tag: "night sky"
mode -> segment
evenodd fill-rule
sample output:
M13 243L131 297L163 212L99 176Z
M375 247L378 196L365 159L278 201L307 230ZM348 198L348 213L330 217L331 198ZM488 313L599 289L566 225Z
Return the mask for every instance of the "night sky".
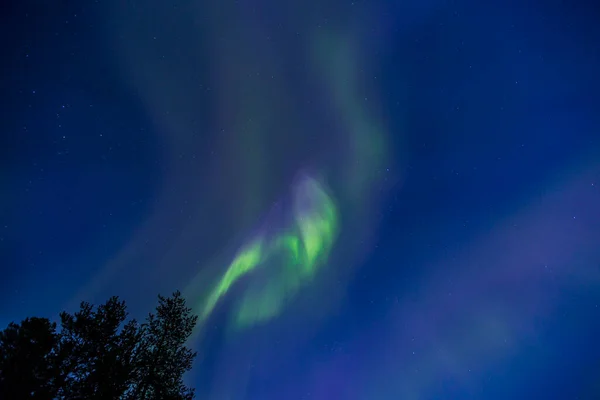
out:
M5 2L1 13L0 116L0 325L34 315L55 318L61 310L73 310L83 299L97 304L116 294L125 300L133 317L141 318L156 305L156 295L181 290L201 321L190 344L200 353L189 379L203 400L600 399L600 24L591 2L396 1L154 0L21 1Z

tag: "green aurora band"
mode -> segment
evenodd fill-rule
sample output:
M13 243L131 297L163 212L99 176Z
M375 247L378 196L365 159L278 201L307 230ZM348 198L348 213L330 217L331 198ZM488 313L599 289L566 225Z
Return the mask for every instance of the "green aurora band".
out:
M270 321L280 315L295 296L312 284L321 289L328 283L316 279L326 265L331 264L330 256L341 226L353 232L367 232L371 223L371 211L382 188L381 181L389 178L390 161L386 149L386 129L375 94L365 92L364 71L369 65L358 41L349 34L334 30L318 30L308 36L306 55L317 82L324 91L321 107L332 110L331 119L340 131L324 132L324 145L340 146L335 157L318 155L306 161L314 168L314 174L304 176L292 185L292 218L276 221L277 229L271 226L245 238L233 257L213 260L216 268L201 268L185 290L189 297L197 299L193 308L200 318L200 331L222 304L235 331ZM232 211L232 218L250 225L268 199L262 198L264 183L269 174L265 167L276 158L269 154L269 146L264 142L276 140L270 127L290 125L279 120L300 121L301 115L288 111L285 95L259 76L241 80L240 87L230 84L241 72L232 67L232 63L219 64L219 70L227 72L223 83L225 96L232 104L226 101L222 107L237 117L227 118L231 124L232 143L240 143L239 147L232 148L234 165L243 166L237 170L241 175L238 197L245 199ZM359 245L344 243L352 247L339 256L344 267L333 273L337 282L345 282L350 276L364 245L364 240ZM301 129L320 129L309 122L298 122L299 131L289 130L289 146L302 144ZM265 92L265 96L249 99L241 94L261 92L253 89L255 84ZM255 54L238 53L236 47L235 56L247 63L246 56L260 64ZM329 298L321 299L319 305L326 309L334 303L336 294ZM226 297L233 303L231 307L223 304ZM332 188L325 184L325 180L332 183ZM256 108L248 109L246 103Z
M313 290L300 300L295 311L315 319L325 317L338 302L370 244L370 233L377 220L378 201L397 169L388 153L387 110L378 102L381 93L377 55L362 39L366 13L353 11L321 26L318 8L302 3L286 6L282 24L297 32L289 64L286 40L264 40L279 34L259 18L248 18L246 6L236 2L189 2L176 7L158 1L141 16L135 2L115 2L109 25L125 79L134 89L160 133L166 166L159 185L161 193L149 216L130 242L84 290L86 298L126 271L135 271L151 259L154 269L140 271L149 282L155 280L167 287L187 283L183 290L200 319L199 331L220 311L231 317L233 329L266 322L282 314L295 295ZM279 191L298 170L309 166L316 173L295 183L291 216L276 221L278 226L250 233ZM209 155L195 157L208 143L198 132L213 128L219 129ZM219 226L206 226L217 217ZM161 35L152 33L162 26ZM397 121L400 107L393 112ZM402 133L395 131L394 140Z
M294 221L281 233L270 238L265 234L258 237L240 251L211 291L201 308L200 317L202 321L206 320L214 310L219 301L233 286L242 277L264 266L273 259L277 259L277 271L269 271L267 282L257 287L246 290L238 304L238 309L234 316L235 325L240 328L271 319L281 311L286 301L295 294L302 285L310 281L316 273L318 268L326 263L337 233L338 221L338 212L333 200L326 192L322 184L312 177L305 177L295 188L293 204Z

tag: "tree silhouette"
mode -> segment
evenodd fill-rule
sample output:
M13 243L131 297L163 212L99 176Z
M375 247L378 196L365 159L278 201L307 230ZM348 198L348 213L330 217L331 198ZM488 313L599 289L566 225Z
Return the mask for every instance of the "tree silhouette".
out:
M59 352L65 381L59 394L67 398L98 399L116 399L123 395L129 386L133 384L133 373L135 366L135 353L141 336L135 320L130 321L121 328L127 316L126 307L124 302L119 301L117 297L113 297L104 304L100 306L94 311L92 306L88 303L82 303L79 311L72 315L64 312L60 315L62 328Z
M27 318L19 324L11 323L0 335L0 399L168 399L194 399L194 390L183 385L183 375L191 369L195 355L185 344L198 320L185 305L185 301L178 291L168 298L159 296L159 303L155 314L150 314L141 326L133 319L126 322L127 312L125 303L114 296L95 309L91 304L83 302L75 314L60 313L60 333L56 329L56 324L44 318Z
M47 318L26 318L20 324L10 323L6 329L0 333L0 399L52 399L57 393L55 385L57 376L56 371L55 349L58 342L58 336L56 332L56 324L50 322Z
M190 335L197 321L197 316L191 315L191 309L186 307L185 301L179 292L175 292L172 297L166 298L159 295L159 304L156 310L156 314L149 314L146 321L141 327L142 335L141 344L137 362L138 368L138 386L134 394L134 399L194 399L194 390L186 387L183 383L183 374L191 368L196 353L185 347L185 342Z

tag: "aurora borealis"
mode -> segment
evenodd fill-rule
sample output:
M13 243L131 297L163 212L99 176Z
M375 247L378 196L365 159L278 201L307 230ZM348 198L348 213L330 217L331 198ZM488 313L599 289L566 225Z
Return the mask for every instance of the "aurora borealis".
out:
M3 59L0 155L0 323L35 315L52 316L85 300L98 303L115 294L123 298L135 318L145 314L157 295L181 289L200 321L191 344L200 354L188 379L202 400L260 400L599 399L600 391L600 224L600 79L599 29L589 5L582 3L331 1L106 1L45 5L30 1L13 2L0 25L4 37L12 39Z
M263 273L268 281L264 286L249 290L241 296L240 306L235 319L236 323L243 326L256 322L264 321L274 317L281 312L286 298L299 289L305 281L316 275L318 267L327 262L328 254L334 242L337 228L337 211L333 202L313 177L302 177L294 188L293 210L294 218L294 226L274 234L271 239L262 234L256 238L236 256L205 300L204 305L198 308L202 323L210 316L220 298L242 277L265 264L272 264L271 269ZM198 294L191 290L188 297L194 298Z

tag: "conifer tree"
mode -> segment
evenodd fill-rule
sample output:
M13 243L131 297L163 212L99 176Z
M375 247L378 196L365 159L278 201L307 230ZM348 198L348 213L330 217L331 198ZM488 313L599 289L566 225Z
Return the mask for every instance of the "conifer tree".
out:
M121 327L127 316L125 303L121 301L116 297L112 297L105 304L101 305L95 310L91 304L84 302L80 305L80 310L73 315L65 312L60 314L62 330L59 345L59 353L65 381L60 394L66 398L97 399L117 399L122 396L133 382L135 363L135 354L140 337L136 321L132 320Z
M183 376L191 367L196 354L189 349L185 345L197 321L197 316L191 315L191 309L186 306L185 300L177 290L169 299L159 295L159 303L155 314L150 313L141 328L142 336L138 358L138 386L134 392L134 399L192 399L194 395L194 390L185 386L183 382Z
M58 341L58 336L56 332L56 325L45 318L38 318L34 317L23 320L20 324L10 323L6 329L0 333L0 399L50 399L56 396L56 382L57 374L55 358L55 351Z
M125 303L114 297L95 309L91 304L83 302L75 314L60 313L60 332L56 331L56 324L44 318L27 318L19 324L11 323L0 335L0 399L74 400L103 399L142 399L181 400L194 399L194 390L183 384L183 375L191 369L195 355L185 344L198 320L191 312L180 293L176 291L171 298L159 297L159 303L155 313L151 313L142 325L133 320L126 322L127 314Z

